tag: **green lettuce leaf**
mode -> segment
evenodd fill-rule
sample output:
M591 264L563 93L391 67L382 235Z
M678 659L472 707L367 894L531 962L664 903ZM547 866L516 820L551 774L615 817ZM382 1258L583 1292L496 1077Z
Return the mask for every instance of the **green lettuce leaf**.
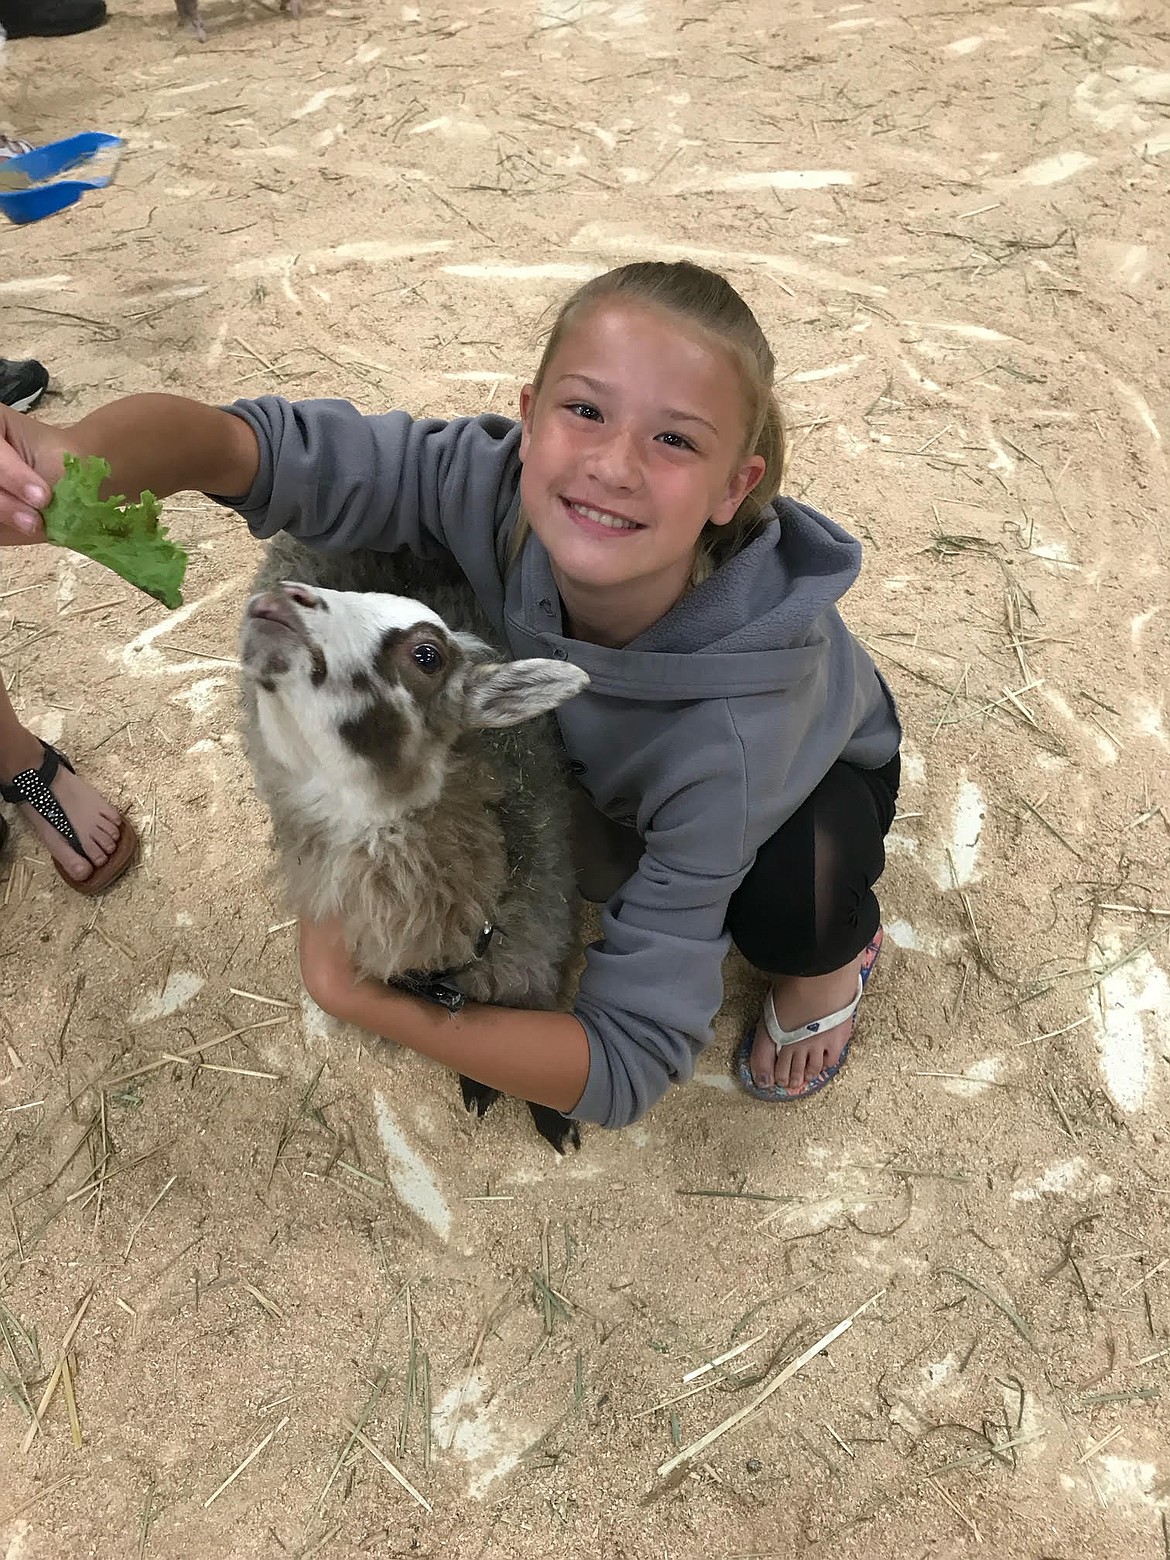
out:
M181 588L188 560L188 553L171 541L159 521L161 505L150 491L142 492L138 503L130 504L121 496L103 500L98 497L101 484L111 474L107 461L97 456L78 458L67 453L64 457L65 474L55 486L44 515L47 540L90 557L173 610L182 604Z

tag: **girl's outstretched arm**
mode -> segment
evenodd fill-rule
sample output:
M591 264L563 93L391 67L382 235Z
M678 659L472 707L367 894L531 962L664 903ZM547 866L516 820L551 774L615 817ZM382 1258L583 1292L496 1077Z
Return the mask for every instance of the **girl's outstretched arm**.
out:
M135 499L144 488L162 497L187 489L229 496L244 495L255 481L260 459L257 437L246 422L213 406L177 396L144 393L114 401L69 426L55 426L0 406L0 546L44 540L40 512L48 502L51 488L62 475L64 453L102 456L112 469L105 493L123 493Z
M337 923L300 923L300 957L302 977L308 993L328 1014L427 1056L460 1073L517 1098L569 1113L584 1093L590 1066L589 1044L584 1028L572 1015L470 1004L454 1016L431 1002L354 975Z

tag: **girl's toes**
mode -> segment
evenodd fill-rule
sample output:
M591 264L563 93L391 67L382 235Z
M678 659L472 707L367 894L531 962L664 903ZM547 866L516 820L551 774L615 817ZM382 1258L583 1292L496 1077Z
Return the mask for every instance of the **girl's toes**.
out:
M757 1034L749 1061L749 1069L757 1088L770 1089L773 1085L775 1050L769 1041Z
M83 881L91 875L94 869L92 863L83 860L70 850L60 859L62 868L73 881Z

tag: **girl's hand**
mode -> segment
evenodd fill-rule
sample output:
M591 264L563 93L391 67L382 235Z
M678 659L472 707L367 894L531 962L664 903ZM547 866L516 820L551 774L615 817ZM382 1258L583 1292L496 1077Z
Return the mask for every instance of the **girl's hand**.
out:
M301 921L299 925L299 948L301 977L307 993L318 1006L331 1015L344 1020L351 1000L359 985L359 980L343 939L340 923L336 918L321 922Z
M0 405L0 546L27 544L44 540L43 522L40 512L48 504L52 488L63 473L63 455L69 448L68 431L45 424Z

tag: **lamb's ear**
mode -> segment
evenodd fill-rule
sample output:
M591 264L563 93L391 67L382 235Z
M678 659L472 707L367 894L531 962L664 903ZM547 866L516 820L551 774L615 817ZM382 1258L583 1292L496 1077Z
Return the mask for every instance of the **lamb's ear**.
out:
M568 662L540 658L470 667L465 686L465 718L470 726L503 727L517 724L557 707L581 691L589 682L588 674Z

